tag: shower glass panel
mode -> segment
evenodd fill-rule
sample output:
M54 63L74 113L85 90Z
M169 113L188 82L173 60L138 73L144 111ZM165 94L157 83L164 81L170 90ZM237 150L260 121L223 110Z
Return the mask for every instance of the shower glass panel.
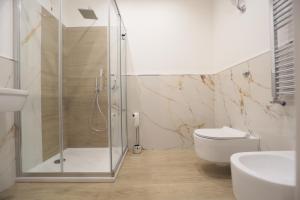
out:
M37 0L22 0L20 3L21 7L20 18L20 70L20 87L30 92L21 114L21 125L22 129L21 142L21 166L23 172L60 172L61 168L59 164L55 164L44 167L45 163L52 157L60 154L59 125L59 94L58 90L59 86L58 66L59 60L59 46L58 37L59 23L56 18L59 12L59 0L54 0L51 5L44 4Z
M127 148L126 84L125 39L121 34L126 32L121 22L121 18L115 1L102 0L16 0L19 11L19 28L20 35L19 54L19 64L16 76L21 88L29 91L29 95L23 110L15 115L21 120L16 124L21 128L17 135L17 144L18 165L17 174L19 178L26 177L29 181L30 177L113 177Z
M111 100L110 109L111 135L112 162L112 170L114 170L120 159L123 153L122 149L122 145L121 112L122 107L121 84L121 62L120 58L121 54L121 21L116 4L113 2L111 2L109 18L110 25L109 29L110 29L110 72L110 102Z

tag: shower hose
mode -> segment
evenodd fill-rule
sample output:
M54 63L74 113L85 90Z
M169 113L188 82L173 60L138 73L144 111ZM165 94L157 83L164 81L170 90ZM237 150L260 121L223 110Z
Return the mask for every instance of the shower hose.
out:
M93 134L106 131L107 127L107 120L101 108L100 103L100 92L101 91L97 90L95 95L92 110L92 112L89 119L89 126L92 131ZM99 129L94 127L94 124L93 124L96 117L96 113L98 112L101 116L101 118L103 118L105 126L104 128L99 128Z

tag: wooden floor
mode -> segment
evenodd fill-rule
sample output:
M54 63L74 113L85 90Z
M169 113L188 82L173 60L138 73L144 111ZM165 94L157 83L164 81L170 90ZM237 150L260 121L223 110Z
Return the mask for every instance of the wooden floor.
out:
M230 176L230 169L227 167L219 167L199 160L196 156L193 150L161 150L152 151L148 150L139 155L135 155L128 153L119 175L115 183L19 183L8 190L0 193L0 200L118 200L116 199L125 200L234 200Z

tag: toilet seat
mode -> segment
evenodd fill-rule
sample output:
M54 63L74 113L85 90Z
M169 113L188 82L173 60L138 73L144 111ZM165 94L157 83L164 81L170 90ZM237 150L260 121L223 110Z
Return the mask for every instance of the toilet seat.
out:
M259 151L259 138L256 136L251 134L245 133L239 130L226 127L221 128L211 129L201 129L195 130L193 135L194 137L194 146L197 156L201 159L218 164L229 164L231 155L240 152L244 152Z
M245 138L249 135L247 133L234 129L227 127L222 127L224 128L216 129L199 129L195 130L195 134L199 137L210 139L218 140L222 140L239 139Z

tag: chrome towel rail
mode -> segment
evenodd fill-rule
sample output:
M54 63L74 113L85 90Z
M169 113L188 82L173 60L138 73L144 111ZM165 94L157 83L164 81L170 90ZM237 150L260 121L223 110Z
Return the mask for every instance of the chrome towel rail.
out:
M271 8L272 14L271 18L272 32L272 40L273 59L272 76L272 87L273 103L278 103L282 105L286 104L284 101L285 97L290 96L294 96L295 92L295 74L294 51L294 47L293 24L293 0L271 0Z

